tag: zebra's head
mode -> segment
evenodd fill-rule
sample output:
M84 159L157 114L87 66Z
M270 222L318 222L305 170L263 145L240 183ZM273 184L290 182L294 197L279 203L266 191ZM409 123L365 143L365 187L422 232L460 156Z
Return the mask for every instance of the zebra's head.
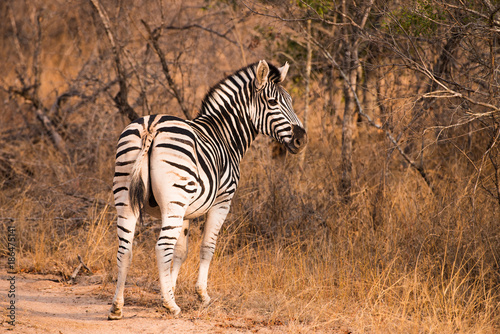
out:
M289 67L287 62L281 69L268 64L265 60L261 60L256 66L255 82L256 96L256 112L253 121L258 131L264 134L272 137L285 146L290 152L295 154L303 150L307 143L307 135L301 123L293 109L291 96L280 84L286 77Z

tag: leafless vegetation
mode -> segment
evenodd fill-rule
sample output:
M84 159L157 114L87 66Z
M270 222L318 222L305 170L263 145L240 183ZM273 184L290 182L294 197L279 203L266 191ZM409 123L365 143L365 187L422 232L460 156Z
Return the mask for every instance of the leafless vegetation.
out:
M205 92L227 73L262 58L275 63L291 62L290 77L286 83L301 117L307 100L307 125L310 143L302 160L276 150L268 139L260 137L244 160L240 187L218 244L210 274L209 288L216 300L200 316L249 316L270 324L284 325L292 331L401 332L493 333L500 328L500 267L499 49L500 15L497 3L486 0L472 2L448 0L382 1L277 1L270 4L254 1L127 1L41 0L0 2L1 31L0 96L0 249L5 256L7 225L15 224L18 235L18 271L57 274L69 282L76 267L84 265L93 273L103 275L103 296L110 299L116 274L115 212L112 205L111 185L117 136L135 114L165 113L193 118ZM158 306L158 283L153 248L160 224L148 218L138 229L129 283L138 289L129 289L126 302ZM193 293L202 220L192 223L190 255L181 271L177 293L182 309L196 309Z

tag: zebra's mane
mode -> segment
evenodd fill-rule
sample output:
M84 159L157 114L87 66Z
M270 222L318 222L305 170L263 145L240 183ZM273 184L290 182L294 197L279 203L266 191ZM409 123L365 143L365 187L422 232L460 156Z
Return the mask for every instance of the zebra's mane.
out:
M243 73L243 72L247 74L245 77L248 77L249 73L252 79L255 78L255 73L258 62L255 62L236 71L232 74L228 76L221 80L209 89L202 101L201 107L198 116L205 114L210 99L215 95L222 85L226 82L232 77L236 77L239 73ZM280 81L281 74L278 68L272 64L268 63L269 69L269 80L277 85Z

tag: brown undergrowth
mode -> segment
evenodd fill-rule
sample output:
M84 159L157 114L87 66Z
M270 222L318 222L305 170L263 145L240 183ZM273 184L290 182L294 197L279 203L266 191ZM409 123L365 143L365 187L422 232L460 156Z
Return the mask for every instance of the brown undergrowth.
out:
M317 330L344 328L357 332L491 332L498 324L498 263L495 255L498 248L498 208L486 197L476 198L476 209L472 208L469 195L445 180L437 181L443 195L439 197L431 192L419 176L407 168L391 170L392 176L381 191L378 183L360 179L351 203L345 204L334 189L338 178L325 156L323 147L313 135L302 171L295 157L289 156L274 161L267 153L267 140L260 138L242 165L243 177L229 217L221 232L209 278L209 288L214 300L207 310L196 314L207 317L224 315L253 316L266 322ZM18 267L20 271L58 274L67 280L78 263L78 254L94 274L104 275L104 298L111 298L116 277L115 211L110 204L109 180L97 181L92 172L77 172L54 152L49 158L39 161L37 167L29 166L32 176L25 180L22 193L15 187L5 187L1 194L2 219L16 226L18 242ZM154 246L159 229L158 221L147 219L143 225L139 225L134 245L134 258L128 281L129 289L126 295L129 302L158 307L159 289L154 254ZM180 306L188 310L198 310L192 289L196 280L200 237L203 224L201 220L193 223L190 230L190 256L181 270L177 292ZM22 150L23 154L37 154L38 148L33 147ZM110 162L106 174L112 174Z

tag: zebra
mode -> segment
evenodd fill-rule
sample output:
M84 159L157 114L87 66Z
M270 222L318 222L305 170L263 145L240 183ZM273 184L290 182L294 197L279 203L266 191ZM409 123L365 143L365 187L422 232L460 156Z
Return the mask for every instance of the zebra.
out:
M214 253L218 233L229 211L231 202L240 178L240 161L259 132L275 139L295 154L303 150L307 142L307 134L293 109L291 96L280 84L286 77L289 67L288 63L279 68L262 60L234 72L210 89L203 100L198 116L192 120L184 120L170 115L148 115L133 121L123 131L118 139L113 189L117 218L118 249L117 253L118 275L116 289L108 319L113 320L121 319L124 302L124 287L128 269L132 256L132 249L135 227L142 211L161 219L161 229L155 248L163 306L176 316L182 311L175 302L174 291L180 267L187 257L189 220L207 214L202 239L198 279L194 289L203 306L211 302L207 290L207 279L210 263Z

